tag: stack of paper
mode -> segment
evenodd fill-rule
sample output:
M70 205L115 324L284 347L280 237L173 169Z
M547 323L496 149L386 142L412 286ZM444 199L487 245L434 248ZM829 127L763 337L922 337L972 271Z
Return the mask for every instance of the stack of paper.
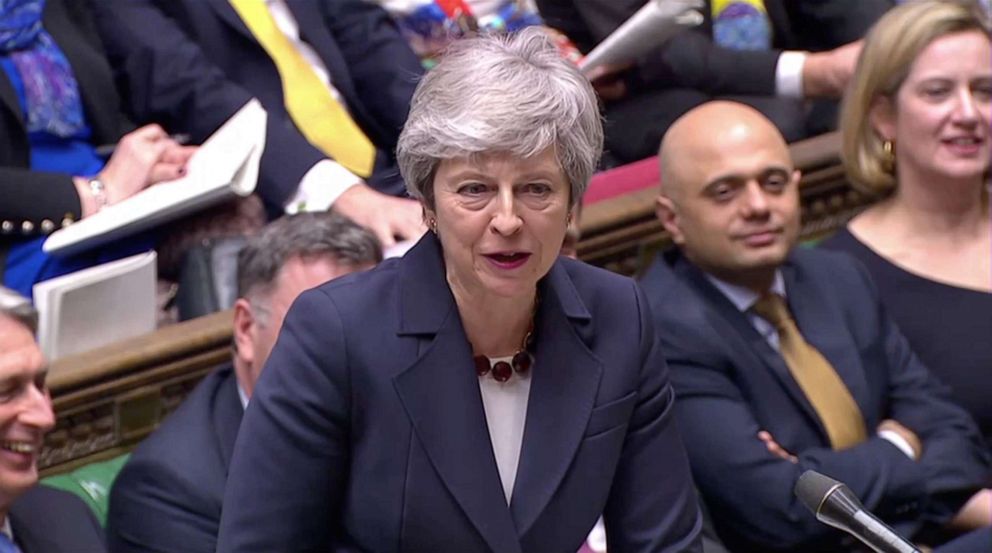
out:
M156 253L152 251L79 271L35 284L33 290L35 304L39 312L39 340L42 350L50 361L69 354L85 351L117 341L153 331L156 325Z

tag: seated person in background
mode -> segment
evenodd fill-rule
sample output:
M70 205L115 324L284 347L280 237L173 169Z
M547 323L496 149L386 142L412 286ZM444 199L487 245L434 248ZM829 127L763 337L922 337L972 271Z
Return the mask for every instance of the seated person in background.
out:
M100 42L91 28L91 21L80 3L61 0L24 0L0 3L0 277L1 283L29 297L34 283L144 249L152 245L139 239L66 259L51 259L40 250L46 236L60 227L99 211L101 207L120 201L151 184L180 176L193 149L179 146L154 124L126 134L129 124L122 116L120 103ZM108 161L98 155L95 146L120 142Z
M687 110L717 97L748 103L770 118L790 142L834 128L833 105L826 101L810 112L802 99L814 98L839 99L854 66L861 38L874 21L891 6L890 0L832 0L824 2L790 2L782 0L705 1L704 24L673 37L668 43L637 61L633 68L593 79L606 105L606 147L620 162L629 162L652 156L666 128ZM584 52L588 52L640 9L647 0L536 0L544 23L563 32Z
M222 502L229 463L243 412L277 337L287 309L301 292L344 274L370 268L381 260L381 246L371 233L335 213L303 213L284 217L269 224L258 236L251 238L238 257L238 296L234 311L234 339L232 363L211 372L167 420L135 450L115 481L110 498L107 526L109 549L115 552L156 552L211 553L215 550Z
M910 538L921 539L934 527L968 530L992 523L992 494L982 487L990 473L990 457L971 418L949 399L946 388L932 377L883 310L867 271L844 254L795 247L799 231L799 172L795 170L785 142L773 124L752 108L731 102L712 102L688 112L666 133L660 152L662 192L657 201L657 215L678 247L663 254L643 279L677 395L676 414L695 478L721 538L731 551L857 551L852 538L817 521L792 494L799 475L812 468L847 484L867 508Z
M531 25L541 25L541 19L532 0L372 0L388 11L397 22L403 34L426 67L432 67L437 61L437 57L452 40L479 33L513 32Z
M853 184L868 193L885 197L855 218L823 246L851 253L865 265L877 285L880 299L924 364L950 386L954 399L975 417L988 445L992 445L992 251L992 217L989 205L989 174L992 155L992 55L988 17L976 3L929 0L904 4L883 17L869 36L843 108L843 161Z
M138 121L159 121L171 132L189 133L195 143L205 139L254 96L268 111L267 138L260 168L258 191L271 213L334 209L375 233L386 248L397 238L415 239L425 231L419 206L413 200L394 197L406 193L393 154L421 65L385 11L363 0L215 0L95 0L91 3L99 30L131 112Z
M105 550L102 529L90 509L76 495L37 484L38 474L36 465L45 434L54 426L55 419L48 390L45 384L46 368L45 360L35 341L38 316L28 299L7 288L0 286L0 427L3 435L0 441L0 553L49 553L78 552L97 553Z

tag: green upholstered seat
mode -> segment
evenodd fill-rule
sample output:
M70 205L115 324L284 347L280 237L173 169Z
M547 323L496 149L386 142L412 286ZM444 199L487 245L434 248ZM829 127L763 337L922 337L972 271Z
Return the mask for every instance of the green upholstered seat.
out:
M109 502L109 494L114 480L128 458L129 453L100 462L91 463L70 472L55 475L42 479L43 484L76 494L91 508L101 524L105 526Z

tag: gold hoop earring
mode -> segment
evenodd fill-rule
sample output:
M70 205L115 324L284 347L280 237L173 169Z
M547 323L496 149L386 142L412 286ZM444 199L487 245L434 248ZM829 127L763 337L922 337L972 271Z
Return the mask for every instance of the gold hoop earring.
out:
M883 157L881 161L882 167L885 172L889 174L894 174L895 170L895 146L892 140L885 140L882 145L883 153Z
M437 233L437 222L436 218L432 217L431 216L428 220L428 225L431 231L436 235Z

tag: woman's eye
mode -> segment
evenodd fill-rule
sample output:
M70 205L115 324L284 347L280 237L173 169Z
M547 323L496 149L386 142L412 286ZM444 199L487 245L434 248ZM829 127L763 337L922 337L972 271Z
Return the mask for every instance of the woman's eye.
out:
M944 87L930 87L923 89L923 95L928 98L933 99L938 99L944 96L948 93L948 88Z
M549 195L551 192L551 188L549 185L542 183L530 183L524 186L524 191L526 194L543 197Z
M462 195L474 196L483 194L487 191L488 187L481 183L471 183L460 186L457 192Z

